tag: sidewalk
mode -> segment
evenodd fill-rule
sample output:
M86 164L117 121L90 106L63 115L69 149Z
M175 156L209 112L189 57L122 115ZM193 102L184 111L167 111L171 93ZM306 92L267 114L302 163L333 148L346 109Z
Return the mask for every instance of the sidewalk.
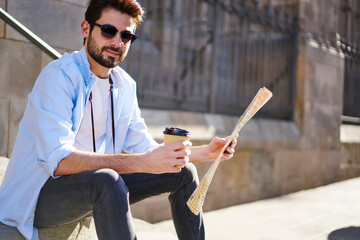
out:
M356 178L313 189L303 191L279 197L231 207L205 213L204 218L206 229L206 240L302 240L351 240L360 239L360 178ZM165 240L177 239L172 221L165 221L151 225L158 233L158 240ZM144 231L140 231L138 240L147 239Z

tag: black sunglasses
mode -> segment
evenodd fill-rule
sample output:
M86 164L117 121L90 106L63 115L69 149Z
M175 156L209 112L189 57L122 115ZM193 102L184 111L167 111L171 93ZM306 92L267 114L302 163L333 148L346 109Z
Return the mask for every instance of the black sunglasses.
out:
M115 36L119 31L113 26L109 24L100 25L100 24L93 22L95 23L90 23L96 26L100 27L102 36L108 39L111 39L115 37ZM128 31L121 31L120 34L122 42L125 44L130 41L131 41L131 44L139 37L135 35Z

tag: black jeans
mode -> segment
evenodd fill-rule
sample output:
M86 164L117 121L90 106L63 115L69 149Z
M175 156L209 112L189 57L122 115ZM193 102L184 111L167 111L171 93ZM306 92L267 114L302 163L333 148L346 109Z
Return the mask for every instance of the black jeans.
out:
M38 201L35 213L35 219L34 223L35 227L52 227L76 221L90 215L94 217L95 224L98 237L101 240L123 239L130 240L136 239L130 208L130 204L134 203L149 197L163 193L170 193L169 198L174 223L179 240L200 240L204 239L204 228L202 214L194 215L187 207L186 202L198 184L198 178L195 166L192 164L187 164L180 173L156 174L149 174L141 173L120 175L111 169L103 169L65 176L56 179L50 178L42 188Z

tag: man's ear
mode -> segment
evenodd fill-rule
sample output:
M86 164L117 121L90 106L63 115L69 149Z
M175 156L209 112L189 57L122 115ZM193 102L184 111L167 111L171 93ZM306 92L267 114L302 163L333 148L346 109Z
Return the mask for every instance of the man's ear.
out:
M81 31L84 38L88 38L90 33L90 25L85 19L81 24Z

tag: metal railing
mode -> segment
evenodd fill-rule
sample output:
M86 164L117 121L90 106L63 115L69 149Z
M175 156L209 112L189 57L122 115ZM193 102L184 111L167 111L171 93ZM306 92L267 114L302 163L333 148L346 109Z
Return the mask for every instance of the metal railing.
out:
M140 0L147 12L146 20L137 31L142 40L133 45L123 66L138 83L138 92L140 106L144 107L239 115L247 106L259 88L264 86L273 91L275 96L260 113L264 116L279 118L291 119L293 114L295 85L295 72L297 53L297 21L292 19L267 5L259 6L258 1L183 0L182 1Z
M61 54L54 49L23 25L4 10L0 7L0 19L4 20L5 23L10 25L11 26L25 37L28 39L43 51L48 54L48 55L54 59L60 58Z
M288 119L293 118L295 83L295 74L297 51L297 22L279 11L266 5L259 6L259 1L181 0L183 1L139 0L147 11L146 21L140 26L137 32L143 39L134 44L122 66L129 72L138 83L138 93L140 106L144 107L162 109L170 109L238 115L243 112L259 88L264 86L273 91L275 96L260 113L264 116ZM0 8L0 17L36 45L55 59L62 56L20 23Z
M341 44L341 48L345 56L344 94L343 99L343 122L351 122L355 123L360 124L360 46L353 45L342 39Z
M360 46L359 23L359 19L360 5L359 1L342 1L340 6L338 24L339 28L338 31L341 37L339 37L339 46L345 57L344 85L343 106L343 116L342 118L344 122L360 124Z
M356 44L350 42L346 39L342 37L338 32L335 37L331 37L320 32L312 32L308 31L304 37L308 40L310 39L313 41L326 48L330 47L339 52L343 53L345 61L344 64L344 74L343 103L343 112L341 118L344 123L360 124L360 46Z

